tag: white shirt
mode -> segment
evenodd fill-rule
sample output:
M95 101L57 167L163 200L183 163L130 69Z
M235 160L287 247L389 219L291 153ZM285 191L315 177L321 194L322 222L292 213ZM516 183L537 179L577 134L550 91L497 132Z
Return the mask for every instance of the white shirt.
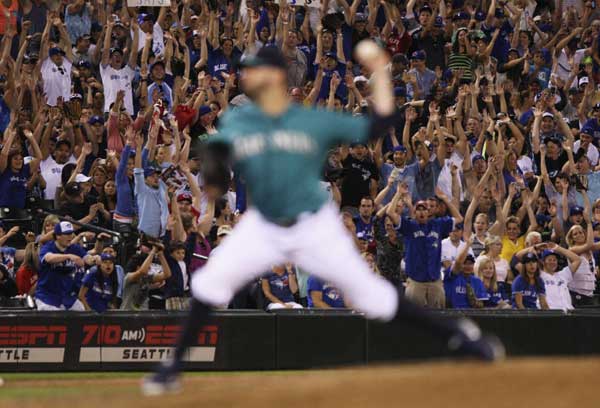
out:
M597 166L600 155L598 150L597 147L592 144L591 143L588 147L586 154L589 160L592 167L593 167ZM573 150L574 154L578 151L581 145L581 144L580 140L578 140L574 142Z
M570 310L573 309L571 298L568 287L568 283L572 282L573 275L569 266L567 266L561 270L553 274L542 271L540 274L541 279L544 281L546 293L546 300L550 309Z
M508 271L510 267L508 263L505 259L501 258L499 260L494 262L496 271L497 279L498 282L505 282L508 275Z
M40 166L40 171L42 176L46 182L45 195L45 200L54 200L55 198L57 188L61 185L61 176L63 167L68 163L76 163L75 159L72 155L66 163L62 164L58 164L51 155L45 160L41 161Z
M164 33L162 29L158 23L155 23L153 27L153 38L152 49L153 53L157 56L163 56L165 47L164 42ZM139 28L138 52L142 52L145 44L146 34ZM131 32L131 36L133 39L133 32Z
M592 268L590 268L590 264L587 258L581 255L580 257L581 263L579 267L574 275L572 281L568 285L569 290L585 296L591 297L595 288L595 277L594 272ZM592 256L592 265L595 265L595 263Z
M585 49L579 49L575 51L573 61L573 65L570 64L565 49L563 48L558 58L558 61L556 73L562 80L566 82L569 78L573 70L578 67L585 54ZM575 80L568 86L571 87L577 86Z
M453 264L459 253L464 247L466 245L464 241L460 241L458 246L455 246L451 241L449 237L442 240L441 259L442 262L447 261L451 261ZM473 251L470 247L467 254L473 255Z
M65 102L70 100L71 92L71 77L72 63L67 58L63 58L63 62L61 66L57 66L48 56L43 62L41 68L41 72L43 80L43 88L46 95L48 105L52 106L56 106L58 97L62 97L63 101Z
M100 72L104 89L105 100L104 111L109 112L111 104L116 100L117 92L120 90L125 90L124 105L129 115L133 115L134 111L133 106L132 83L135 73L133 69L127 65L118 70L107 64L104 68L100 63Z
M457 174L458 178L459 194L460 200L463 200L464 198L461 179L462 179L462 167L463 157L456 152L453 152L450 158L445 160L444 165L441 170L438 179L437 186L449 197L453 197L452 190L452 178L451 169L452 165L458 166L458 170Z

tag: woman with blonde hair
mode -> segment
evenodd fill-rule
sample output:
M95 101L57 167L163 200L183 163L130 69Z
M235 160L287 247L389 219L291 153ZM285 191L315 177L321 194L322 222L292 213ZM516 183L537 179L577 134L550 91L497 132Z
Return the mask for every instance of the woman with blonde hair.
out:
M497 283L501 291L508 294L508 289L514 278L509 263L503 258L501 256L503 246L502 239L496 235L489 235L484 242L484 250L478 258L477 261L477 266L481 261L482 257L487 257L493 260Z
M38 244L31 242L26 245L24 255L24 259L16 274L16 282L19 295L34 295L37 283L39 267L40 267L39 260L39 255Z
M42 245L54 239L54 229L55 225L59 223L60 221L59 217L52 214L45 217L42 226L42 230L40 235L38 238L38 244Z
M490 298L484 301L484 307L495 308L510 308L507 295L501 286L498 285L495 263L491 257L482 254L478 259L475 265L475 273L483 282L484 286Z
M587 225L586 231L579 225L572 226L567 233L565 239L569 250L573 252L580 257L581 262L573 276L573 280L568 285L572 300L572 305L575 307L589 305L593 304L593 292L595 288L595 277L594 272L596 268L595 261L592 252L600 249L600 243L594 243L593 228L590 216L590 208L589 199L585 191L581 191L585 204L584 214L584 219Z

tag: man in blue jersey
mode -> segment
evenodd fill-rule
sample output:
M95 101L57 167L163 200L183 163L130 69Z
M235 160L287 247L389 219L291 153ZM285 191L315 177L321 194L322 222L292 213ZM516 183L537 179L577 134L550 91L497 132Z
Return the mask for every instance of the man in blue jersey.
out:
M482 335L471 321L440 318L404 299L390 283L372 272L358 252L341 219L338 209L331 205L320 185L321 171L329 150L340 143L379 138L393 124L399 114L395 108L387 55L373 43L358 44L357 57L363 66L372 73L373 118L368 119L304 108L292 104L288 94L286 58L275 47L263 47L257 54L246 59L241 74L241 86L253 102L237 110L230 111L223 117L220 133L209 139L203 173L206 191L224 194L230 182L230 164L244 177L252 204L230 235L202 269L193 274L191 284L193 295L191 311L171 358L162 364L157 372L143 380L142 391L147 395L159 395L179 388L178 379L186 349L197 340L197 333L209 316L211 307L228 303L237 291L271 265L291 262L339 288L354 307L374 319L406 322L430 330L435 336L447 342L449 348L488 361L500 359L504 351L498 341ZM431 222L441 235L450 231L454 221L450 218ZM437 270L439 275L439 243L438 239Z
M456 224L462 222L463 218L458 210L445 195L439 193L438 197L447 205L452 217L429 218L429 208L427 202L423 200L417 202L414 207L414 219L402 216L397 230L404 236L406 273L408 277L406 292L406 297L419 305L437 308L443 308L445 304L445 297L440 268L441 262L441 241L448 236Z
M40 267L38 281L35 294L37 309L50 311L61 310L72 310L83 311L85 306L76 298L79 290L77 281L81 282L84 265L93 265L99 263L99 256L89 255L83 247L77 244L70 244L74 237L74 230L71 222L63 221L56 224L54 231L54 240L47 243L40 250Z
M310 276L307 281L308 303L308 308L342 308L346 307L343 296L340 290L330 283L322 281L322 280L314 276Z

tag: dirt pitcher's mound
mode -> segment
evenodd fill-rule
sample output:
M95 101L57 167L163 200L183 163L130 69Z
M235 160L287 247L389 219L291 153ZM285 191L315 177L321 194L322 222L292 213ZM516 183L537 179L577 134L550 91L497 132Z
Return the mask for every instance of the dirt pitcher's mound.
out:
M17 381L6 386L36 389L36 386L53 387L57 394L41 396L35 399L21 398L18 407L77 407L93 408L142 407L147 408L188 407L309 408L402 407L463 408L470 407L493 408L500 407L553 408L557 407L572 408L600 407L600 358L584 358L578 359L557 358L553 359L519 359L493 365L474 363L444 362L366 367L284 373L278 372L226 374L219 373L185 377L183 393L159 398L142 398L137 391L138 380L129 379L69 380ZM84 392L61 392L61 387L79 387Z

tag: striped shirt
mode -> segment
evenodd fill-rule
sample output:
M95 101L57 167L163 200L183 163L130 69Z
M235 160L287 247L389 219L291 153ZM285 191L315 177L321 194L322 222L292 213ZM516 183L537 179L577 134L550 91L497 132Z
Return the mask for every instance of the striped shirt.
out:
M471 57L467 54L455 53L451 53L449 57L448 63L448 67L454 72L461 69L463 70L462 78L466 80L472 80L473 76L473 61Z

